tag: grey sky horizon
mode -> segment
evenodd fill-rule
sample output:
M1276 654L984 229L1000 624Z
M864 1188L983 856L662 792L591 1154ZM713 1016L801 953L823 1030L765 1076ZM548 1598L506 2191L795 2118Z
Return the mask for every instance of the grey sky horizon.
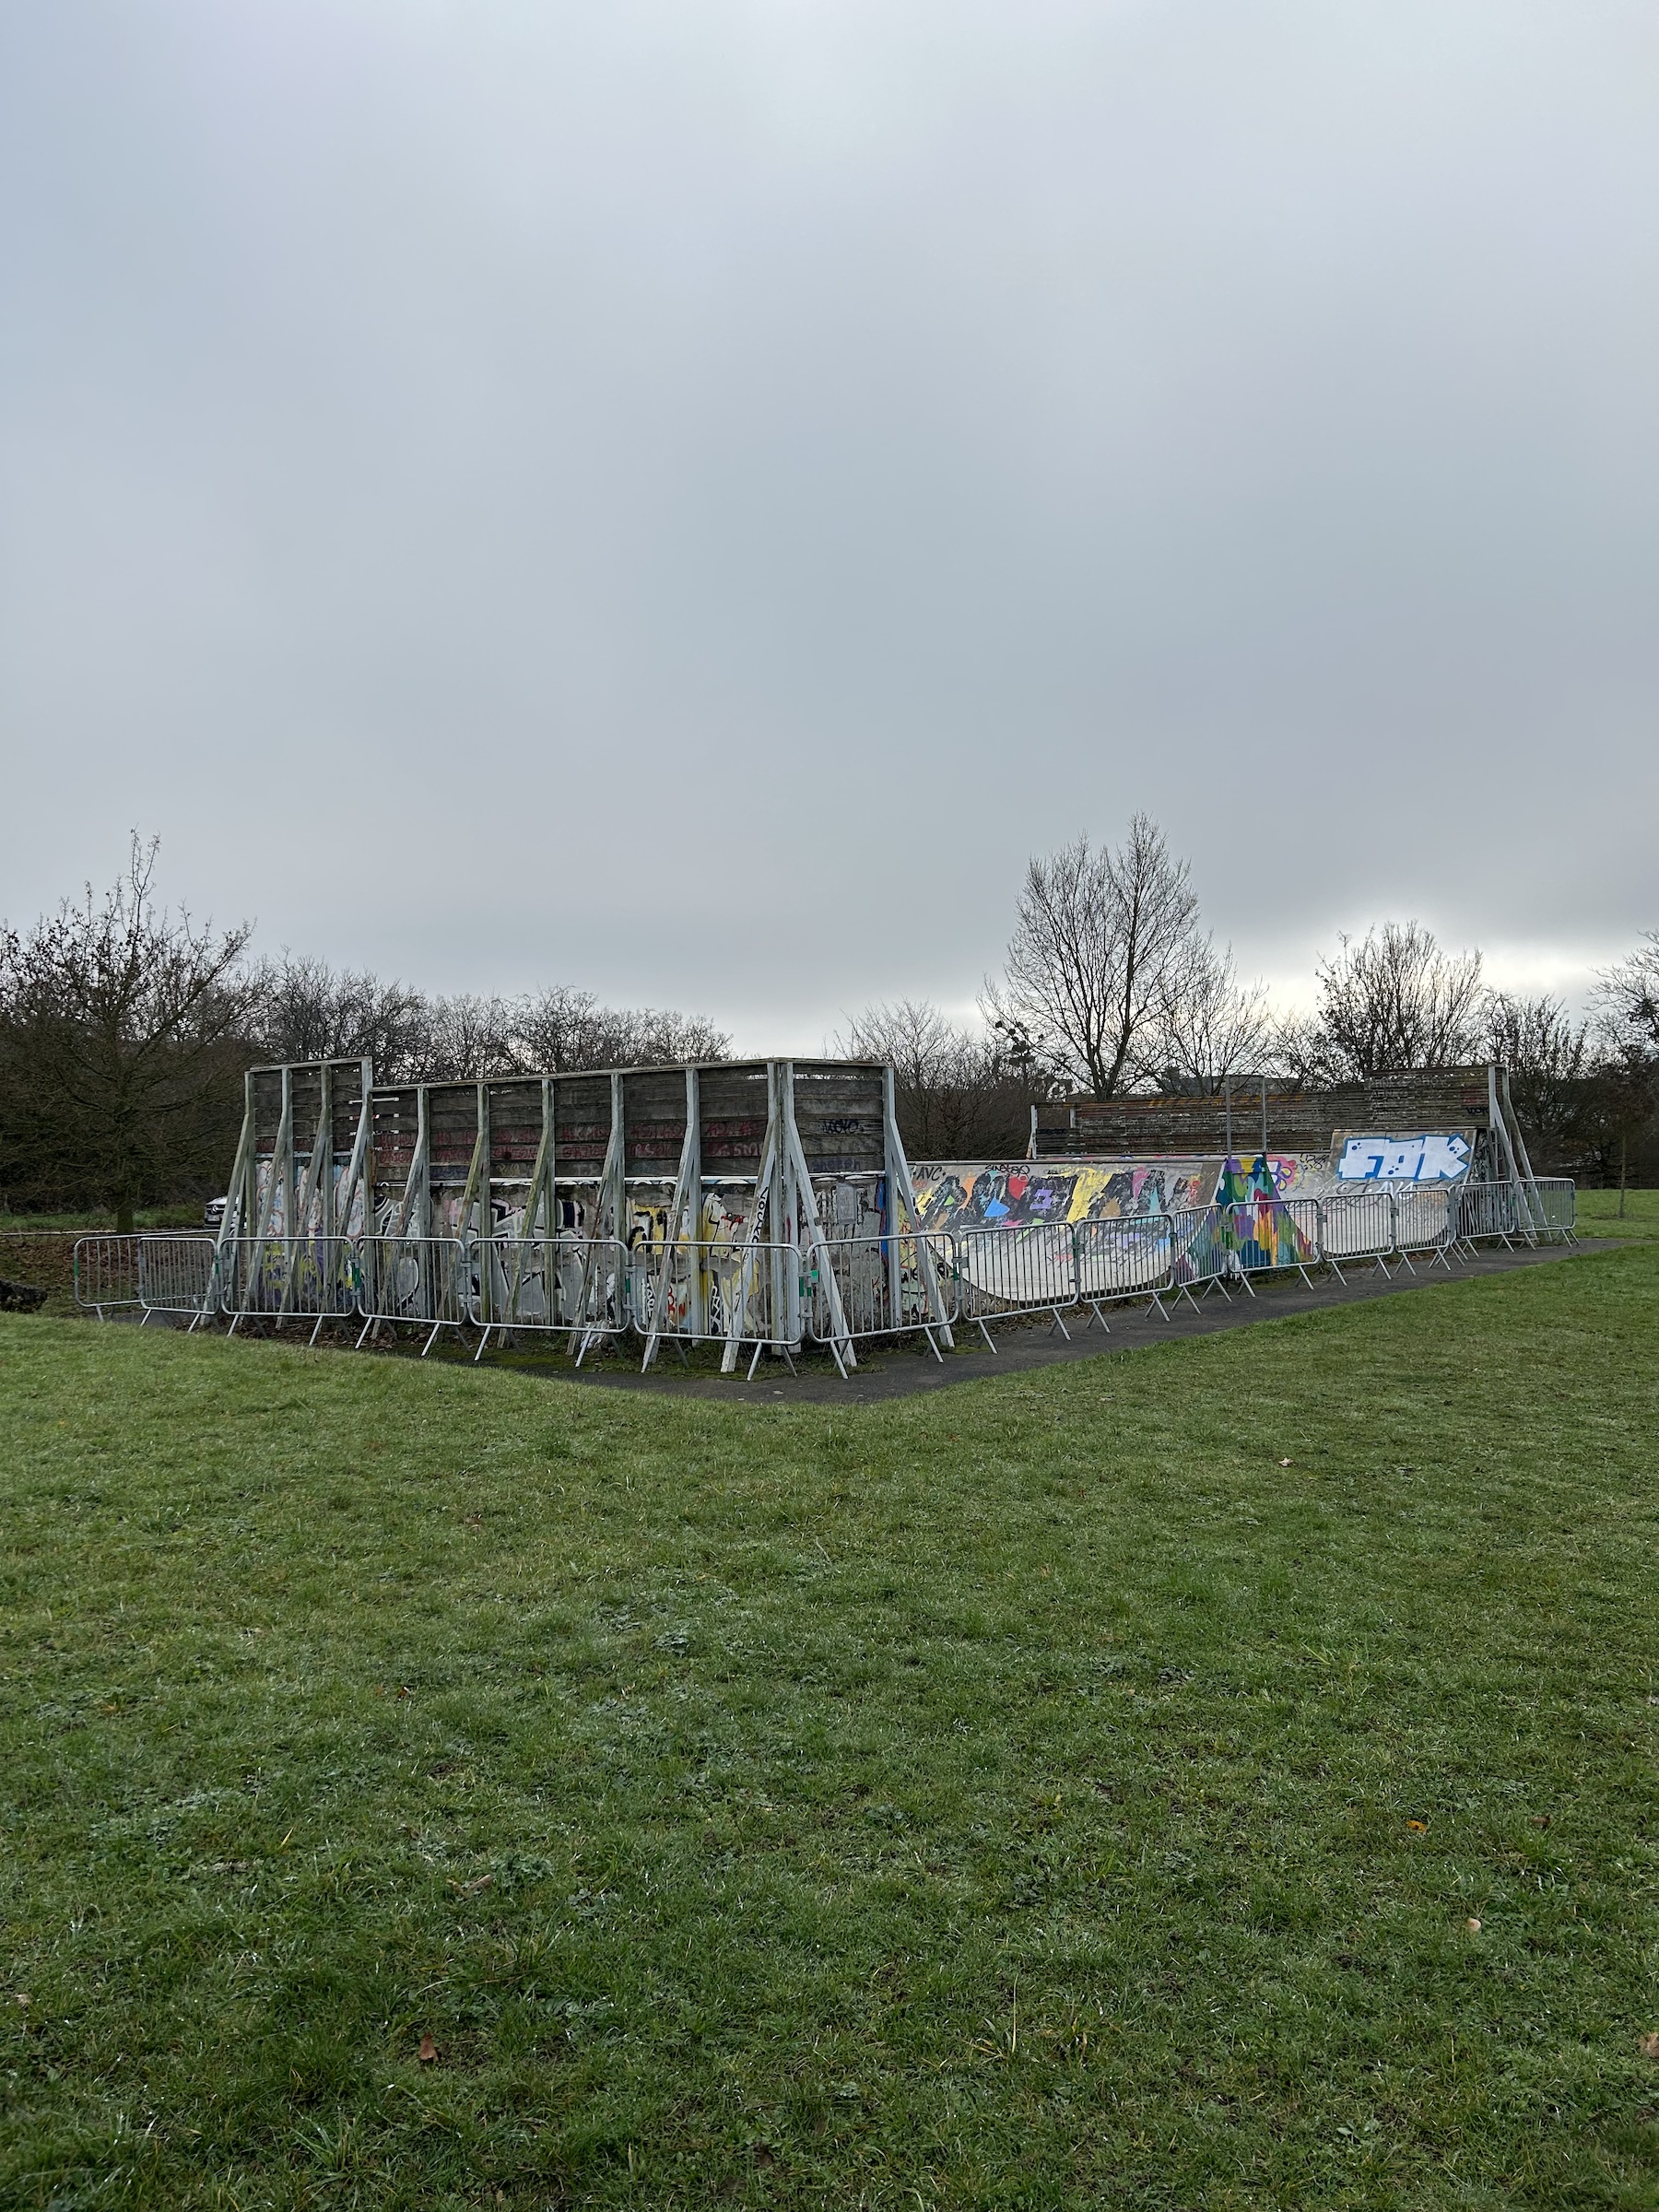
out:
M613 0L605 9L493 0L57 0L0 11L0 741L8 820L0 912L18 923L120 867L130 826L160 835L162 892L288 947L438 989L515 992L552 982L715 1016L746 1051L808 1051L870 1000L922 994L962 1011L1000 959L1027 856L1151 811L1192 865L1207 923L1290 1001L1342 931L1418 916L1506 983L1583 997L1592 971L1659 925L1653 853L1659 791L1659 15L1631 4L1031 3Z

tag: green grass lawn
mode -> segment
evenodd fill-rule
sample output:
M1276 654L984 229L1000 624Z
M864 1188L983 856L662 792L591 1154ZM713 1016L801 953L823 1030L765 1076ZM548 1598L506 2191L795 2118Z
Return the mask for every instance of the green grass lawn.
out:
M1620 1194L1617 1190L1580 1189L1577 1194L1577 1210L1580 1233L1587 1238L1652 1238L1659 1235L1659 1190L1628 1190L1624 1194L1624 1215L1619 1212Z
M1654 1911L1659 1249L1623 1251L867 1408L678 1403L515 1374L41 1320L0 1323L5 1490L0 2204L23 2207L630 2206L1650 2207L1659 2201L1659 1915Z

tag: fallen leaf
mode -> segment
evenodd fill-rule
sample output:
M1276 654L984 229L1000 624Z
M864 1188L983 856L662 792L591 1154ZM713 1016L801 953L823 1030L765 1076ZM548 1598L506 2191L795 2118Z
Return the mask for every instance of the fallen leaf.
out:
M1643 2055L1659 2061L1659 2033L1650 2033L1641 2037L1639 2046Z
M437 2047L430 2032L423 2034L418 2048L418 2062L424 2064L435 2062L438 2056Z
M15 1996L15 2003L20 2007L28 2007L31 2002L31 1996L27 1993L17 1993Z
M493 1885L493 1875L488 1873L480 1877L465 1883L451 1880L449 1887L462 1894L475 1894Z
M1279 1459L1278 1464L1282 1468L1288 1468L1291 1465L1291 1462L1288 1457Z
M1406 1826L1408 1831L1418 1833L1427 1833L1427 1823L1416 1818L1407 1819Z
M1532 1817L1532 1824L1543 1830L1547 1829L1550 1826L1551 1817L1547 1814Z
M1471 1933L1478 1933L1481 1929L1482 1924L1479 1918L1472 1916L1467 1919L1465 1925Z

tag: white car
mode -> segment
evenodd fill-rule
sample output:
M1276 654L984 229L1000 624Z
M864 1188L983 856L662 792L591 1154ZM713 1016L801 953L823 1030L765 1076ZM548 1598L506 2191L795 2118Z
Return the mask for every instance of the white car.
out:
M221 1228L228 1205L228 1196L218 1196L208 1200L204 1208L203 1219L205 1228L216 1231Z

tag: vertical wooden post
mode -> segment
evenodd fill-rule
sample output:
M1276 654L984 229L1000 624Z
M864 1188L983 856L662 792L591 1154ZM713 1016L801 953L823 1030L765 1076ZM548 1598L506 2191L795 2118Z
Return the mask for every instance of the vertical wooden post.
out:
M707 1302L702 1260L704 1233L700 1119L700 1076L697 1067L686 1068L687 1156L689 1199L688 1231L688 1318L692 1335L700 1336L706 1334Z
M610 1163L612 1167L611 1187L607 1194L612 1225L611 1234L626 1250L629 1234L627 1208L626 1110L623 1075L617 1071L610 1077L611 1118Z
M491 1197L491 1147L492 1138L488 1086L485 1079L477 1084L477 1123L478 1191L477 1207L478 1274L481 1315L487 1331L493 1315L493 1250L492 1246L493 1215Z
M902 1274L899 1237L901 1181L898 1166L899 1139L896 1114L895 1076L890 1065L882 1069L884 1132L884 1163L887 1195L888 1230L886 1265L889 1327L899 1327L901 1317L901 1294ZM924 1255L918 1252L919 1267L926 1265Z
M335 1234L335 1189L333 1106L333 1063L324 1061L320 1071L321 1093L319 1121L322 1159L317 1169L317 1189L320 1194L319 1232L324 1239L332 1239Z

